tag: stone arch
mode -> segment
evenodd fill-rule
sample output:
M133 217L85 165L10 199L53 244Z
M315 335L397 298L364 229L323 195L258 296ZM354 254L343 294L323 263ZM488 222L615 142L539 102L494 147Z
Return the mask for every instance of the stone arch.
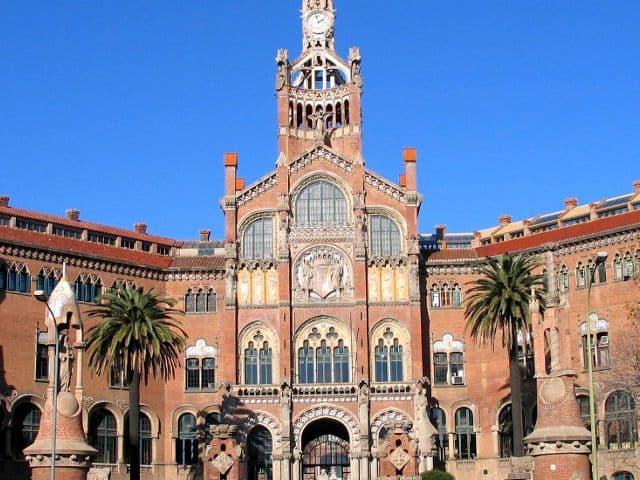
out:
M13 399L7 405L7 413L12 414L13 411L23 403L31 403L41 410L40 411L44 413L44 409L45 403L44 399L38 395L29 393L25 393L17 396Z
M371 437L374 447L377 447L381 429L395 423L402 423L408 425L413 424L413 421L407 413L397 408L389 408L379 412L371 423ZM414 438L414 430L410 427L408 430L410 438Z
M274 442L273 447L274 451L282 449L282 428L280 422L275 417L268 413L263 411L254 411L242 425L239 431L239 440L246 446L247 437L256 426L261 426L267 429L270 433Z
M393 318L383 318L375 323L370 332L370 344L371 346L369 356L370 367L372 372L375 370L375 348L381 338L387 345L386 338L394 339L398 339L404 353L403 358L403 374L405 382L412 378L412 359L411 340L408 328L403 322ZM391 332L391 337L388 336Z
M355 447L360 439L360 433L358 425L358 421L352 413L338 406L326 404L321 404L310 408L300 413L293 422L293 432L295 441L298 446L302 446L302 433L307 426L316 420L325 418L337 421L344 425L348 432L350 432L350 439L352 447Z

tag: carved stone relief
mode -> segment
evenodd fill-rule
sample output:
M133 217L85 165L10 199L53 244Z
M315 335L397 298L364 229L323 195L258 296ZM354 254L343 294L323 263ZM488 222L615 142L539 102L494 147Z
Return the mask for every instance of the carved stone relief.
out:
M351 273L349 263L342 253L335 248L323 246L310 249L297 260L294 270L294 298L299 302L312 301L338 300L352 297Z

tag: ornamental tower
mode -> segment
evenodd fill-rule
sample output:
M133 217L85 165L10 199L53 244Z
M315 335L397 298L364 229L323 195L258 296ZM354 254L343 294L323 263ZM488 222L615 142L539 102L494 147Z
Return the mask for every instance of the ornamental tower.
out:
M302 54L291 63L286 50L279 50L276 57L277 69L276 81L278 122L278 150L290 159L303 153L316 145L322 144L351 160L361 151L361 103L362 81L360 70L361 59L358 48L351 48L347 62L335 52L335 24L336 12L333 6L333 0L302 0Z

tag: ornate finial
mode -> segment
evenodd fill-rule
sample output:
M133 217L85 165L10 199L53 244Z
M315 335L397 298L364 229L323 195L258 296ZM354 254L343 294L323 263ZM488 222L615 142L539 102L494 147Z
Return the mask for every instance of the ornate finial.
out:
M284 86L290 84L290 67L288 57L288 51L285 49L279 49L277 53L276 59L277 66L276 89L278 91L282 90Z
M361 75L361 59L360 52L358 47L352 47L349 52L349 62L351 69L351 81L357 86L361 87L363 83Z

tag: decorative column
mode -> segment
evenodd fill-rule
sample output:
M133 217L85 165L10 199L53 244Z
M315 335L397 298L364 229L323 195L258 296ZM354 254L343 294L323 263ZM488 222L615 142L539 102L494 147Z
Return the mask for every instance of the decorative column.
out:
M300 480L301 474L301 461L302 453L297 447L294 451L293 458L293 469L292 480Z
M56 480L86 480L93 458L99 453L87 443L82 424L83 387L82 370L79 366L84 348L83 326L73 290L64 275L47 301L46 320L49 345L49 383L40 428L34 443L25 449L24 453L31 470L31 480L45 480L51 478L52 472ZM56 458L52 459L54 449Z
M547 274L547 283L550 287L550 291L547 295L547 307L542 318L538 304L531 304L533 337L537 340L534 345L537 386L537 421L534 431L524 439L528 453L534 458L533 480L588 480L591 476L589 458L591 434L583 425L575 393L576 372L571 369L571 353L564 350L560 335L571 330L558 311L558 295L554 288L555 280L552 245L544 255ZM514 479L531 478L528 473L515 471L508 477ZM550 362L546 361L546 352L550 357Z

